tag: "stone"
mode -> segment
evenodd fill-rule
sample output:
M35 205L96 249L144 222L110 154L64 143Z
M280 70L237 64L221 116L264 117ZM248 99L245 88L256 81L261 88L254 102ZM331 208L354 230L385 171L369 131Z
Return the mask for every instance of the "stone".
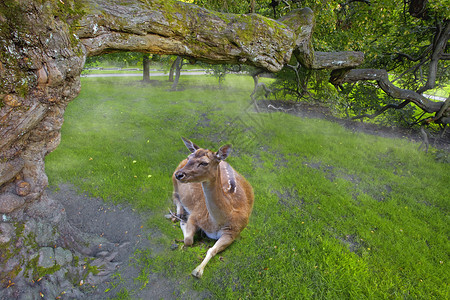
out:
M10 241L14 234L14 227L12 224L6 223L0 223L0 244L8 243Z
M57 247L55 250L55 259L57 264L61 266L63 266L71 262L72 262L73 258L72 252L69 250L64 249L61 247Z
M56 263L55 258L55 253L53 248L49 247L41 247L39 251L38 266L44 268L50 268L54 267L55 263Z
M6 214L10 213L19 208L25 203L24 199L14 194L10 193L3 193L5 194L0 194L0 213L5 214Z
M36 227L35 231L36 237L35 239L36 243L40 246L45 246L54 245L56 242L59 236L59 234L52 225L46 222L42 221L36 223Z
M42 294L44 295L45 299L57 299L57 297L60 293L60 289L57 285L52 283L52 282L45 280L41 283Z

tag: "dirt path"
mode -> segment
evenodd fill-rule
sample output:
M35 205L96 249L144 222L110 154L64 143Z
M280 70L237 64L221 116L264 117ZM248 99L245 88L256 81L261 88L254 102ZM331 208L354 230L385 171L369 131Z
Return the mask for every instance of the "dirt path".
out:
M201 299L206 297L194 291L187 291L179 288L180 283L156 273L151 273L145 288L141 289L142 283L134 279L139 276L140 268L130 263L134 254L138 250L145 251L150 249L152 253L159 253L167 250L152 241L150 237L159 234L156 229L152 229L145 226L146 216L125 205L115 205L98 198L93 198L84 193L78 193L75 187L69 184L62 184L58 188L46 190L50 197L61 202L65 209L70 223L84 232L100 236L117 245L119 250L117 255L112 262L117 264L116 271L120 273L120 277L114 276L99 284L95 288L87 287L82 291L86 296L80 299L106 299L114 297L125 287L132 299Z

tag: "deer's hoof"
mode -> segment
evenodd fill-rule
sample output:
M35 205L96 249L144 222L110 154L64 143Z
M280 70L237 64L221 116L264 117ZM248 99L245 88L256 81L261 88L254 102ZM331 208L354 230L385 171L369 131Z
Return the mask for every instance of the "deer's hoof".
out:
M201 278L203 274L203 270L201 270L198 268L197 268L193 270L191 274L192 275L197 278Z

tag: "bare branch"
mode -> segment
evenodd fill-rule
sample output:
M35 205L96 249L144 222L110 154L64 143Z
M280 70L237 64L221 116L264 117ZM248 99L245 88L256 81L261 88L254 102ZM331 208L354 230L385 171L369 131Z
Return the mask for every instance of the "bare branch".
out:
M314 52L314 60L310 66L306 65L307 68L316 69L330 69L330 70L346 68L353 68L359 66L363 62L364 58L364 54L362 52L348 51L343 52Z

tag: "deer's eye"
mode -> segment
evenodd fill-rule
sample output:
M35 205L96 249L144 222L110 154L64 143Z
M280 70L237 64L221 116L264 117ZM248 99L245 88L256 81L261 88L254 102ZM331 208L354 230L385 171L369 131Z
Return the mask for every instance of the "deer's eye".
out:
M200 166L206 166L209 164L206 162L201 162L197 165Z

